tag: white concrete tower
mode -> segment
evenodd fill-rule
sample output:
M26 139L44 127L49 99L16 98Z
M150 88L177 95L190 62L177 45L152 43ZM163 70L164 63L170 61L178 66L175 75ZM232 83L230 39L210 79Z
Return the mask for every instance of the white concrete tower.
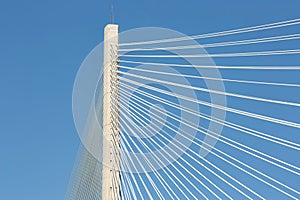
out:
M104 60L103 67L104 65L103 74L103 159L102 166L103 164L102 173L102 199L107 200L120 199L120 173L119 169L120 157L120 133L119 122L118 105L115 103L118 102L119 93L118 86L119 76L116 70L118 68L118 64L116 61L118 53L117 49L118 47L118 25L112 24L108 24L104 30Z

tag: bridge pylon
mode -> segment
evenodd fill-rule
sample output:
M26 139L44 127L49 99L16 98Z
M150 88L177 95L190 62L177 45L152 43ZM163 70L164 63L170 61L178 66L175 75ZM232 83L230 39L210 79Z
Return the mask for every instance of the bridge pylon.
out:
M120 195L121 191L120 186L120 129L118 107L119 105L116 103L119 97L119 87L118 82L119 80L117 71L118 65L117 59L118 57L118 25L114 24L108 24L104 30L104 52L103 75L103 137L102 142L103 140L102 149L103 147L102 164L103 165L102 172L102 199L107 200L120 199Z

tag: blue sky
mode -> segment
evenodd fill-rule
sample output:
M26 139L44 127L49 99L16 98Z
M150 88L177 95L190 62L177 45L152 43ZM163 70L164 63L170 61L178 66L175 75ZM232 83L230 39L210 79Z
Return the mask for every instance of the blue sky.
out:
M64 197L79 144L79 140L73 122L71 105L73 84L77 70L85 57L97 44L103 40L103 28L110 20L110 7L113 2L115 11L115 20L120 26L120 31L138 27L152 26L170 28L191 35L232 29L291 19L299 17L300 2L295 0L283 1L230 1L201 1L197 0L187 1L167 1L155 0L149 1L141 0L135 1L102 1L98 0L86 1L71 0L61 1L56 0L48 1L29 0L25 1L1 1L0 3L0 80L1 96L0 103L0 199L7 200L58 200ZM286 74L286 79L295 82L300 77L292 74ZM288 60L291 64L296 64L299 57ZM277 63L286 63L286 60L272 60ZM298 100L298 95L290 96L291 100ZM295 119L298 115L287 116L287 119ZM240 74L241 77L248 77L250 74ZM226 72L225 77L230 77L230 72ZM234 61L226 60L227 64Z

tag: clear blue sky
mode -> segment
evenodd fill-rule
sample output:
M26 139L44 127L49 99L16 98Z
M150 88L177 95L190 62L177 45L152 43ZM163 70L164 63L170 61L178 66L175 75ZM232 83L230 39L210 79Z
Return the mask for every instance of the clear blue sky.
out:
M71 106L72 88L76 73L81 63L90 50L103 40L103 28L110 20L110 11L111 1L105 0L64 0L41 1L36 0L18 1L9 1L1 0L0 5L0 137L0 200L59 200L64 198L70 175L79 144L79 140L73 122ZM120 31L138 27L152 26L170 28L191 35L237 28L291 19L299 17L300 2L296 0L279 1L269 0L262 1L258 0L249 1L231 0L224 1L220 0L201 1L197 0L186 1L138 0L113 0L115 11L115 20L120 26ZM291 78L294 82L299 76ZM289 116L293 119L297 116Z

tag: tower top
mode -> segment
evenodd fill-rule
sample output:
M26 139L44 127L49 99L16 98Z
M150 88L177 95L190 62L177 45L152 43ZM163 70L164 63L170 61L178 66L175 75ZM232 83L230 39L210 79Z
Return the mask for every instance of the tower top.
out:
M104 32L106 36L105 38L106 40L113 37L116 37L118 33L119 25L115 24L107 24L104 29Z
M105 26L105 30L118 30L119 25L117 24L108 24Z

